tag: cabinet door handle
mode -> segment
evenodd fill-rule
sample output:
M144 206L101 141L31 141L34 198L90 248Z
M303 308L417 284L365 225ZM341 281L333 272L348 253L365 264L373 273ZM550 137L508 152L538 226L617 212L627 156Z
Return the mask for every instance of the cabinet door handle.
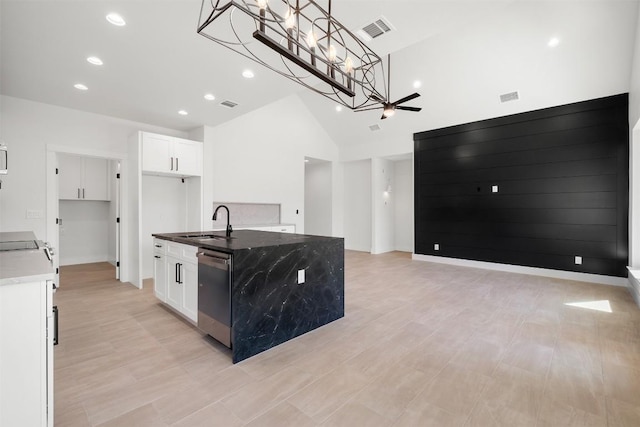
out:
M176 157L176 171L180 170L179 169L179 158Z
M172 156L171 159L171 169L169 169L173 171L173 162L174 158Z
M83 187L82 192L82 198L85 199L85 190Z
M178 283L181 284L182 284L182 279L181 275L182 265L180 262L178 265Z
M80 199L80 188L76 189L78 190L78 194L77 198Z
M162 247L162 245L156 244L155 247L160 248Z
M179 263L176 263L175 266L175 282L178 283L179 283L178 272L179 267Z
M160 257L162 256L155 255L154 257L158 259L162 258Z

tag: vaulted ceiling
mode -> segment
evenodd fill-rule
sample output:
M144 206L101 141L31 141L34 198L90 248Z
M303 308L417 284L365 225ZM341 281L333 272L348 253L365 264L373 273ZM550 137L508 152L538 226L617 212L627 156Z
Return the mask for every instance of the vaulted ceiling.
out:
M334 103L196 34L196 29L201 5L200 0L92 1L0 1L1 39L0 92L5 95L182 130L219 124L292 94L297 94L337 144L343 147L366 143L392 144L399 138L408 138L414 132L628 91L638 16L638 0L440 0L333 0L333 14L352 31L384 15L396 30L370 42L369 46L381 56L392 52L391 99L395 100L415 91L413 84L419 79L421 97L410 103L424 108L420 113L400 112L388 120L380 121L380 112L337 112ZM122 27L112 26L104 17L110 12L118 12L128 23ZM499 94L518 90L520 100L501 104ZM96 67L85 60L90 56L99 56L105 64ZM234 110L218 106L225 99L240 104ZM240 73L249 67L256 76L245 80ZM89 89L83 92L74 88L75 83L84 83ZM560 41L554 48L547 45L553 36ZM204 100L205 93L215 94L215 101ZM380 124L381 130L371 132L369 125ZM177 110L187 110L188 116L179 115Z

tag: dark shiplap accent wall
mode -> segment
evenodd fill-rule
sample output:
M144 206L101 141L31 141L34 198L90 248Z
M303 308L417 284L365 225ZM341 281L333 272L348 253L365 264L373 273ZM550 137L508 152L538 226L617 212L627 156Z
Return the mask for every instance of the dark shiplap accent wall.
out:
M628 94L614 96L414 134L415 190L415 253L465 259L625 277L628 258L628 137ZM582 265L575 265L575 256L582 256ZM498 193L492 193L492 186L498 185Z

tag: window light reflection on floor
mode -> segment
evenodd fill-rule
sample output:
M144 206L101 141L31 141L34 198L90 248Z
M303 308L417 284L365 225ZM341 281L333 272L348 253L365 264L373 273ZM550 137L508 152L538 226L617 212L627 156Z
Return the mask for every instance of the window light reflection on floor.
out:
M582 308L594 310L603 312L612 313L612 311L609 300L600 300L598 301L575 302L569 303L565 303L565 305Z

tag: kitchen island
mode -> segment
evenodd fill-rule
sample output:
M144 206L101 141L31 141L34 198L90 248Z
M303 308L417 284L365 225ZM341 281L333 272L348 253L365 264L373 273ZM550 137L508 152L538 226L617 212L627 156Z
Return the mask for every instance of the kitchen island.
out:
M214 251L228 255L230 277L229 284L229 342L220 341L231 348L234 363L245 359L340 318L344 316L344 240L339 238L249 230L239 230L233 232L230 238L226 238L224 231L154 234L154 238L199 248L199 258L204 251ZM198 278L198 289L200 301L198 305L198 326L202 327L202 287L207 285L201 273L202 262L200 262Z

